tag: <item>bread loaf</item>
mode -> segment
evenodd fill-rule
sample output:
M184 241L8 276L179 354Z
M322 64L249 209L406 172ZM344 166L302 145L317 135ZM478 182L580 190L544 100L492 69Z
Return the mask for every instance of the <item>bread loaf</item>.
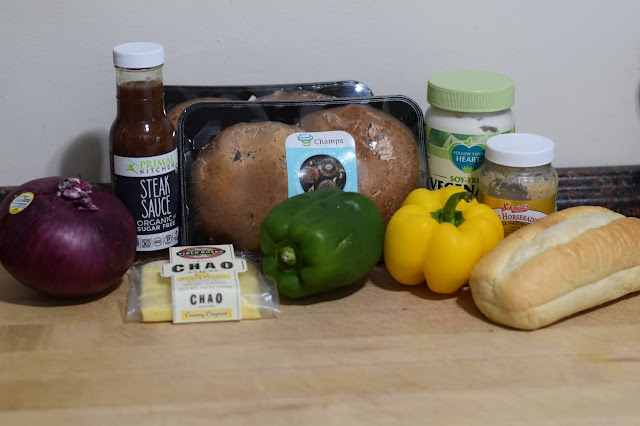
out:
M545 326L570 315L599 305L640 289L640 219L624 216L602 207L583 206L566 209L552 214L520 229L503 240L474 267L469 282L473 299L482 313L495 322L516 328L530 330Z
M364 105L352 104L347 106L331 108L304 116L299 122L299 126L305 131L309 132L339 130L349 133L355 139L358 175L358 192L370 197L380 209L386 224L410 192L418 186L419 158L416 140L408 127L395 117L379 109Z

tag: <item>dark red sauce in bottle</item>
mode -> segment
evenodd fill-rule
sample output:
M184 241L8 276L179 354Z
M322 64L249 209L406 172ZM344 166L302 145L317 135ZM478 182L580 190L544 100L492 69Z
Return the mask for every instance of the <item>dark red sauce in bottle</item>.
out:
M177 148L174 129L165 112L162 73L164 57L161 45L149 43L130 43L114 47L114 63L116 67L117 99L117 114L110 131L111 182L114 192L128 208L135 220L137 231L137 247L139 258L168 255L168 248L178 243L180 202Z

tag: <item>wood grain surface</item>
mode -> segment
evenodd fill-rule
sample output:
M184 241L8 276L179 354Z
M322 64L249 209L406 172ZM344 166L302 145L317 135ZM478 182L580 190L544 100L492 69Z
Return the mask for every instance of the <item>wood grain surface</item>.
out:
M330 296L301 303L282 301L278 318L226 323L175 325L169 323L141 324L125 320L128 277L115 288L97 298L75 301L48 299L20 285L0 267L0 425L353 425L442 424L629 425L640 424L640 296L632 295L534 332L515 331L487 322L474 305L467 288L448 298L432 294L424 286L410 287L396 285L381 265L372 272L369 280Z

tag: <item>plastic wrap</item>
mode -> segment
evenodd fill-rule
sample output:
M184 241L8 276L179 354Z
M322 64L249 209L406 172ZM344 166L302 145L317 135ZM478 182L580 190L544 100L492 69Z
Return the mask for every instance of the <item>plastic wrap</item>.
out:
M160 275L161 266L170 262L165 258L154 258L135 262L130 269L130 287L128 295L126 317L128 321L151 322L164 322L173 320L173 311L171 279ZM257 257L236 252L236 256L246 259L248 270L239 274L241 311L242 319L261 319L275 317L279 312L279 301L277 289L274 281L261 273L261 266Z
M345 81L317 82L306 83L232 86L188 86L164 85L165 99L165 106L168 111L178 104L190 100L209 97L225 99L235 101L249 101L264 98L275 100L284 98L283 94L294 94L304 92L313 92L326 97L337 98L364 97L373 96L371 89L361 82L350 80ZM303 94L301 100L306 99Z

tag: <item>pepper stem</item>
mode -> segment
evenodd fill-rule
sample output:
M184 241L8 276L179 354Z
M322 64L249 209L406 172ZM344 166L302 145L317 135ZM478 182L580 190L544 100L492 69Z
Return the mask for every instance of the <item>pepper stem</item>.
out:
M286 247L282 247L279 254L281 261L290 266L291 266L295 265L296 261L296 256L295 249L290 246L284 246Z
M282 270L287 270L296 269L297 265L299 264L300 260L298 256L298 250L295 244L288 240L286 240L278 244L275 248L275 253L276 261Z
M473 195L469 192L459 192L451 195L448 199L443 208L431 213L431 216L440 223L451 223L457 227L464 222L464 219L461 212L455 208L462 199L468 203L473 202Z

